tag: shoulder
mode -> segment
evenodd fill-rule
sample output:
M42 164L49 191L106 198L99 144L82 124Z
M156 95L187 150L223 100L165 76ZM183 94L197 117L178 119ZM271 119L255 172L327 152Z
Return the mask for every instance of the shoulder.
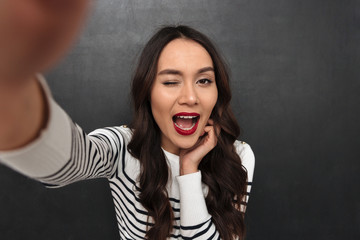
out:
M97 129L89 133L90 136L98 135L102 135L111 138L109 139L116 138L120 138L122 143L123 142L128 143L131 139L133 134L131 129L126 125L123 125L119 126L109 127L101 128Z
M129 142L131 139L133 135L133 133L132 129L131 129L126 125L122 125L118 127L117 127L120 132L123 136L126 142Z
M234 146L241 160L242 164L245 168L247 170L248 176L248 181L251 182L253 178L254 169L255 165L255 156L249 144L245 142L236 140L234 143Z
M119 160L117 164L118 164L119 176L125 176L125 175L130 177L131 181L135 181L135 180L139 173L140 169L139 161L134 157L132 156L127 147L133 136L133 130L126 125L119 126L107 127L98 129L90 133L89 135L93 136L97 139L101 139L103 144L101 145L103 146L105 145L115 153Z

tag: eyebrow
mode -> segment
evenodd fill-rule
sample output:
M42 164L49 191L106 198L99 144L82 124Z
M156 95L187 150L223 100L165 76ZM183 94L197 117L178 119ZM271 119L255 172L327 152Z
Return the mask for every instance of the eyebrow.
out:
M161 71L157 74L160 75L182 75L182 72L178 70L172 69L165 69ZM214 68L209 66L210 67L205 67L198 70L198 74L210 71L214 72Z

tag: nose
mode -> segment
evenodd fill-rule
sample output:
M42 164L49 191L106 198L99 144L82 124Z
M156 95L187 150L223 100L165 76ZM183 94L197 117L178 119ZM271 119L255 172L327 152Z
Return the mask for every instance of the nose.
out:
M192 83L187 83L183 85L180 91L180 94L178 99L178 103L182 105L185 104L189 105L193 105L198 104L199 101L197 93L195 87Z

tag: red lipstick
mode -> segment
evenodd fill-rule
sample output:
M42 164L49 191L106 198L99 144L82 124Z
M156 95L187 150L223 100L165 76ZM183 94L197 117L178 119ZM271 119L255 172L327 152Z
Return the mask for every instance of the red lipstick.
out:
M178 133L182 135L190 135L196 132L198 125L200 117L200 114L196 113L181 112L176 114L173 117L173 125L175 129L177 132Z

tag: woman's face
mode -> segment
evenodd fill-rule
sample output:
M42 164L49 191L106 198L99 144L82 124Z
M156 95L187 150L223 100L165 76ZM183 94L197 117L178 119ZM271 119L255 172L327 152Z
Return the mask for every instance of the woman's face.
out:
M194 146L202 134L213 109L217 101L218 93L215 80L215 76L212 59L207 51L199 44L194 41L186 39L175 39L166 45L161 54L158 61L157 74L151 90L151 107L154 118L161 131L161 145L165 150L178 155L180 149L186 149Z

